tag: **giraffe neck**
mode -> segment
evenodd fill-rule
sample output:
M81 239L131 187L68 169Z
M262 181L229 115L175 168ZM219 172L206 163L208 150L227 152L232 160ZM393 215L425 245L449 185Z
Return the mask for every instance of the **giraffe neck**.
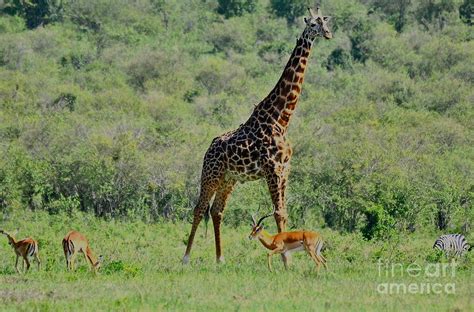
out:
M260 125L267 125L271 127L272 131L277 130L282 133L285 133L292 115L296 107L297 102L301 93L303 81L308 59L315 38L308 37L306 29L301 36L297 39L296 45L282 74L278 82L266 98L256 106L249 120L256 122Z

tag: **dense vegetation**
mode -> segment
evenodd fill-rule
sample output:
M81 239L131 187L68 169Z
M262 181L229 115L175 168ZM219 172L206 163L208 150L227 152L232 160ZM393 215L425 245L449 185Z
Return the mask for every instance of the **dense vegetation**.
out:
M127 0L98 0L28 1L6 0L0 2L0 191L0 208L5 218L19 209L44 210L50 214L88 212L104 218L138 218L148 222L163 219L188 219L197 197L202 158L212 138L245 122L253 107L273 88L303 26L301 16L307 1ZM323 12L332 16L333 41L319 40L314 48L301 98L288 135L295 148L287 200L291 226L320 225L343 231L359 231L367 238L385 238L396 232L423 228L467 232L474 223L474 49L472 23L472 0L333 0L322 2ZM239 186L232 196L224 218L228 225L238 225L260 206L269 209L270 199L265 185L262 181Z

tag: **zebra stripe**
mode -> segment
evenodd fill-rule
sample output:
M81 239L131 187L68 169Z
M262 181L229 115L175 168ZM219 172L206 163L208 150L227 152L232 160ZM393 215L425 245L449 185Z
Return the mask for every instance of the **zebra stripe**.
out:
M452 253L457 256L461 255L465 252L470 249L470 247L466 240L464 236L460 234L446 234L448 235L443 235L438 238L434 243L433 248L443 251L450 254Z

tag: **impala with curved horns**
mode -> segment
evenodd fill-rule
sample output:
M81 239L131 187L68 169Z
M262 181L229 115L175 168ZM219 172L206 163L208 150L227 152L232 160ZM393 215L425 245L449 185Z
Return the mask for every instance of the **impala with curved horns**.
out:
M31 238L26 238L22 240L17 241L12 234L0 229L0 234L4 234L8 238L8 242L10 246L12 246L15 252L16 256L15 268L18 274L19 272L18 266L18 262L20 255L23 259L23 270L25 262L27 266L25 273L29 270L30 266L29 257L34 257L35 261L36 261L38 266L38 270L40 271L41 263L38 252L39 248L38 247L38 242Z
M275 214L275 209L273 212L260 218L257 223L253 215L252 218L252 231L249 236L249 239L259 239L263 246L270 250L268 254L268 267L271 272L273 271L271 261L271 257L275 254L284 254L285 256L293 252L306 250L312 260L316 263L318 273L322 264L327 270L326 260L321 253L321 249L323 245L323 239L319 233L312 231L299 231L283 232L273 235L264 230L263 220ZM288 269L287 257L283 257L284 261L285 269Z

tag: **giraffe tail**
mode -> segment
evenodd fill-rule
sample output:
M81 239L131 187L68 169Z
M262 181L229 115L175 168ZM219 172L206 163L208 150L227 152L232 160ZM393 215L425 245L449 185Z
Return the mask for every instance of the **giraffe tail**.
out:
M210 209L211 207L209 203L208 206L206 210L204 215L205 229L205 239L207 239L208 228L208 224L210 217Z

